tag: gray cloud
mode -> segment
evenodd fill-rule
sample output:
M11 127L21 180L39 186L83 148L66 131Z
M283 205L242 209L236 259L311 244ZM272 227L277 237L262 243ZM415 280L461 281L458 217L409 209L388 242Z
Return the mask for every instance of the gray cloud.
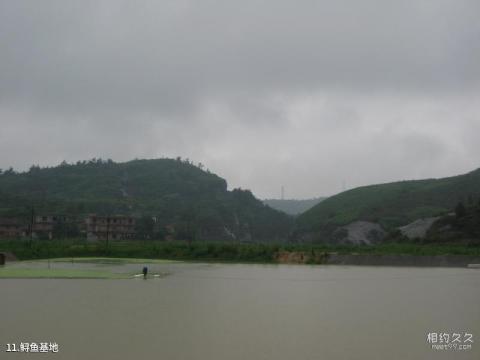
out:
M60 1L3 1L0 7L0 167L12 166L24 169L34 162L45 165L99 156L122 160L138 157L183 156L205 163L212 170L226 177L232 185L250 188L260 196L277 196L281 184L285 185L289 196L313 196L338 192L344 179L351 186L407 178L442 176L470 170L478 165L480 148L473 134L479 130L480 58L479 2L474 0L380 1L245 1L241 2L172 0L168 1L84 1L75 3Z

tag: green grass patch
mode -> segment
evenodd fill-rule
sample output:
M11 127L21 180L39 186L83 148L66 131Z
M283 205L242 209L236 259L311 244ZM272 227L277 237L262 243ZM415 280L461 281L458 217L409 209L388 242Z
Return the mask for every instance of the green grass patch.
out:
M63 258L43 259L37 260L47 262L49 261L54 262L82 263L103 264L119 265L128 264L162 264L175 263L180 262L176 260L160 259L149 259L127 258L118 258L96 257L73 257L71 258L65 257Z
M11 267L0 268L0 278L32 278L30 279L43 278L68 279L123 279L132 278L134 274L126 273L117 273L101 270L87 270L65 269L35 269Z

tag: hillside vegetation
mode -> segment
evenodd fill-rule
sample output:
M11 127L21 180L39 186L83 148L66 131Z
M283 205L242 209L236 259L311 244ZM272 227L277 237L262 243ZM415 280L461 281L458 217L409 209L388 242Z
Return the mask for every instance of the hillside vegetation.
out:
M329 233L332 229L358 220L375 222L380 223L385 229L390 229L407 224L419 218L443 215L452 211L461 200L465 203L474 202L480 197L480 168L467 174L447 178L412 181L406 181L362 187L350 190L331 197L323 201L298 217L297 222L297 233Z
M462 203L458 204L455 209L455 214L450 214L442 217L435 222L428 231L424 242L429 243L450 243L475 244L480 245L480 201L475 204L469 204L466 206Z
M154 216L158 219L157 230L169 225L175 226L177 237L190 240L194 239L258 241L286 239L293 221L290 217L265 205L253 196L250 191L238 189L228 192L226 181L216 175L204 170L201 164L195 165L187 160L178 159L135 160L123 163L95 159L74 164L63 163L57 167L43 168L32 166L29 171L18 173L10 169L0 174L0 216L22 216L27 217L33 207L37 214L53 214L82 215L90 213L105 214L128 214L146 218L145 226L154 226L147 220Z

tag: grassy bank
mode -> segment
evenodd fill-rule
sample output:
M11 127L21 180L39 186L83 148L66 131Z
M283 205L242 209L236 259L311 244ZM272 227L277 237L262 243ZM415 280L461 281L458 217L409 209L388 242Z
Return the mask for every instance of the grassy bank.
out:
M8 267L4 268L0 268L0 278L42 278L65 279L124 279L131 278L134 274L120 273L115 273L110 271L94 270L66 269L49 269L27 268L11 268Z
M276 254L283 251L300 252L313 254L334 252L342 254L363 254L396 255L400 254L411 255L463 255L480 256L480 247L463 245L440 245L409 243L388 243L370 246L339 245L273 244L241 244L237 243L175 242L140 241L118 242L110 242L107 248L106 243L89 243L83 240L72 240L57 241L22 241L18 240L0 241L0 251L9 251L13 253L21 260L56 258L85 258L92 257L152 259L164 259L190 261L248 262L269 263L276 263Z

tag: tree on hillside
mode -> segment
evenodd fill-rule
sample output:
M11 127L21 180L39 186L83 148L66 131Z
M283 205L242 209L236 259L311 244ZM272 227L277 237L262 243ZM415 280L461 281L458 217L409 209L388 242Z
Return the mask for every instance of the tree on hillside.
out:
M6 175L14 175L15 173L14 169L11 167L10 167L6 170L5 170L3 174Z
M465 216L466 214L466 209L462 202L459 202L455 208L455 213L457 218L461 218Z
M474 198L472 194L469 194L468 197L468 206L474 206Z

